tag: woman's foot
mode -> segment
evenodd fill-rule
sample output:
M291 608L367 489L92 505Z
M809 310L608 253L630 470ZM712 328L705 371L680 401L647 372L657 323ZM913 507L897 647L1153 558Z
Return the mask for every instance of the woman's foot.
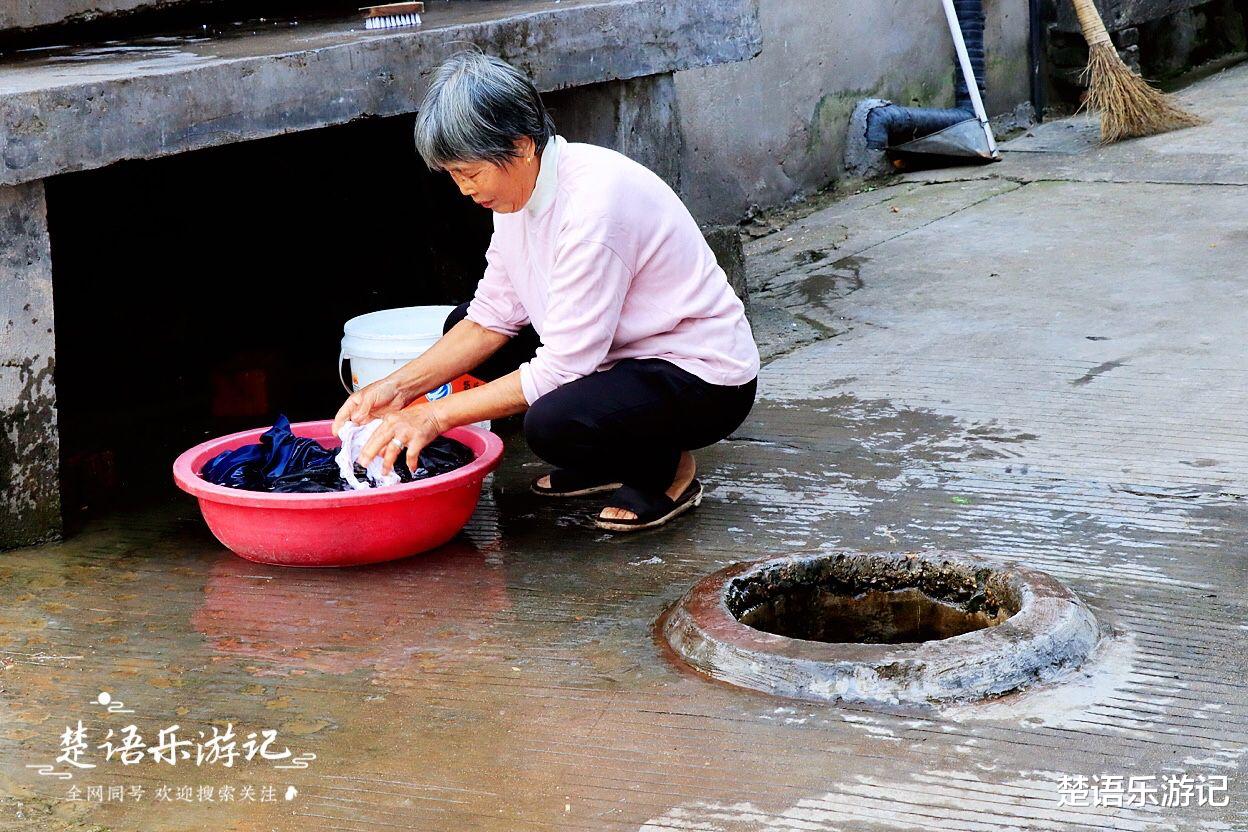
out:
M550 473L532 481L530 489L533 493L547 497L579 497L607 491L615 491L623 485L619 481L606 482L599 476L590 475L570 469L555 469Z
M683 451L680 458L676 474L672 484L665 492L670 499L675 500L686 490L696 475L696 463L692 454L687 451ZM628 510L612 507L605 507L599 515L599 519L611 521L618 520L632 520L637 518L636 513Z

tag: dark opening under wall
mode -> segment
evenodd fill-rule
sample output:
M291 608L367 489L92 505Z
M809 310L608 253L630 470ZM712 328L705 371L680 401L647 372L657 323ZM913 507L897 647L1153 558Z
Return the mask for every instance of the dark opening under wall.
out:
M177 453L209 437L269 423L281 411L297 421L332 417L345 394L333 375L343 323L359 313L390 307L461 302L469 297L482 271L492 225L491 214L460 194L447 175L429 173L412 148L412 117L370 121L59 177L48 181L56 318L56 373L65 521L71 533L89 513L174 495L169 467Z

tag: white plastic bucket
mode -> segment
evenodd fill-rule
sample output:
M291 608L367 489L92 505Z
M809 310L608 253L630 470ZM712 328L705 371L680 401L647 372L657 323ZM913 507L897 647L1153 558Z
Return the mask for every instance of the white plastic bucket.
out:
M417 306L376 311L352 318L345 324L338 364L338 374L341 382L343 359L351 360L351 387L346 392L353 392L388 375L427 350L442 337L445 319L455 307L449 306ZM431 401L451 394L454 384L449 383L425 395ZM488 429L487 421L477 424Z

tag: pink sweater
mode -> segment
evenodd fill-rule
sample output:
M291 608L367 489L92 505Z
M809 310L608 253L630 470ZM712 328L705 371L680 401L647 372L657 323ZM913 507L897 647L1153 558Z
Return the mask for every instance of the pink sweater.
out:
M736 297L691 214L670 187L652 171L614 150L554 137L543 151L535 190L523 209L509 214L496 213L485 273L468 308L467 318L486 328L510 336L530 322L542 340L534 358L520 367L523 392L529 404L560 386L628 358L662 358L715 385L739 385L752 380L759 371L759 354L740 300Z

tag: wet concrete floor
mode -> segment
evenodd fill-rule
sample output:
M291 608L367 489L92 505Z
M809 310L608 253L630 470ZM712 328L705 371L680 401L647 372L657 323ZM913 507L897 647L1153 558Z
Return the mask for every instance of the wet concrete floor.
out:
M771 318L759 406L734 438L700 455L709 496L697 513L659 531L615 540L587 523L593 503L555 503L528 497L523 485L542 470L517 440L460 540L429 555L360 570L292 571L249 564L220 549L187 502L103 522L65 543L0 556L0 828L43 830L700 830L1227 830L1248 828L1242 765L1248 747L1246 497L1248 490L1248 347L1243 332L1248 116L1248 67L1219 75L1183 93L1190 107L1213 117L1211 125L1102 151L1085 143L1078 123L1044 125L995 167L919 175L839 202L748 245L757 303ZM652 622L697 579L737 559L835 547L881 550L943 548L1043 569L1075 590L1110 630L1094 661L1063 683L983 703L909 712L786 701L708 681L670 662L653 640ZM210 762L105 762L97 744L132 722L151 746L165 727L202 744L231 722L237 735L277 731L266 757ZM80 719L90 747L67 782L39 774ZM1155 799L1113 801L1114 779L1095 806L1071 779L1146 778ZM109 713L99 693L107 692L134 714Z

